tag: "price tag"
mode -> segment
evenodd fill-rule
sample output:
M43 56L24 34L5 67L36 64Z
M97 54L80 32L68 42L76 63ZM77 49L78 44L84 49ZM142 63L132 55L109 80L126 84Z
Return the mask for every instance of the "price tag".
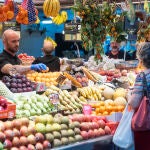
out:
M92 109L91 105L86 104L86 105L83 106L83 113L86 115L90 115L92 113Z
M46 90L46 87L44 83L38 83L36 89L37 92L42 92Z
M55 93L51 93L49 96L49 98L52 104L57 105L59 102L59 95Z
M94 82L90 80L88 82L89 87L90 86L94 86Z

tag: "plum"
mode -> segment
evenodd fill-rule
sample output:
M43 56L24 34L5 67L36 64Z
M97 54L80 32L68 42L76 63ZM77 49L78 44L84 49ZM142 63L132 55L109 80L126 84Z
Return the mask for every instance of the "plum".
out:
M16 88L12 88L10 89L13 93L17 93L17 89Z
M23 89L21 88L17 88L17 92L19 93L23 92Z
M17 83L22 83L22 79L17 79Z
M4 76L3 75L2 80L4 83L9 82L11 81L10 77L6 76Z
M13 82L9 85L13 88L17 88L17 83Z
M9 88L11 86L10 82L6 82L5 85Z
M20 83L18 83L17 86L18 88L22 88L22 84Z
M11 83L17 83L17 79L16 78L12 78L11 81Z

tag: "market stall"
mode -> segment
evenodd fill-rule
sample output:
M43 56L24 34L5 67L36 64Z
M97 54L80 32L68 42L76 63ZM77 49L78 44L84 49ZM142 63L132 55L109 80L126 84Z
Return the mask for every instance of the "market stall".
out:
M65 38L74 42L77 48L77 54L78 58L71 59L62 57L61 62L60 71L51 72L49 68L39 71L28 71L22 74L14 70L3 76L0 82L0 149L17 150L35 149L40 150L50 149L55 150L86 150L113 150L120 149L113 144L112 139L118 125L122 116L128 100L128 96L133 87L137 75L143 68L138 65L138 60L130 60L126 61L126 50L122 59L116 58L111 58L104 54L103 43L106 39L106 35L112 36L112 43L114 47L126 39L128 33L124 33L121 23L126 16L132 26L136 16L135 11L133 8L133 3L129 2L129 7L123 8L127 5L118 3L111 3L107 2L101 3L98 1L81 1L79 0L63 3L57 0L33 1L23 1L21 5L8 0L0 8L0 21L4 23L13 19L15 19L17 23L25 25L37 24L41 23L38 14L38 10L42 8L44 16L51 19L52 23L59 26L67 22L68 16L67 11L64 10L63 4L66 4L73 8L75 16L80 17L80 23L77 23L75 18L71 23L66 24L65 29ZM25 53L20 53L18 56L22 66L30 66L36 58ZM90 57L86 60L80 57L80 53L77 42L81 41L85 50L90 51L94 48L94 55ZM44 40L51 43L55 47L60 44L56 42L51 37L46 37ZM115 13L119 6L123 11L119 14ZM143 32L147 39L148 29L145 29ZM142 42L141 34L139 31L138 40ZM144 6L147 6L145 1Z

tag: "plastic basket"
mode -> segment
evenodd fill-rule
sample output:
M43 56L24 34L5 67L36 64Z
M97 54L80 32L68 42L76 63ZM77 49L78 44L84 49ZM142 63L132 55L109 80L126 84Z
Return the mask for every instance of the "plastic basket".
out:
M0 111L0 119L13 118L15 117L16 113L16 105L14 103L8 102L7 103L8 105L6 110L4 110Z

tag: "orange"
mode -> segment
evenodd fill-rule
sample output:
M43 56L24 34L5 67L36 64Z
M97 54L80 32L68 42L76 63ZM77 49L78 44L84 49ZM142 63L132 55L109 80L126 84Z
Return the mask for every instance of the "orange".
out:
M105 112L104 110L103 115L109 115L109 114L106 110Z
M110 112L114 109L113 108L111 105L107 105L106 108L107 111Z
M100 109L98 108L96 108L95 112L96 110L96 114L98 114Z
M14 18L14 12L12 11L8 11L7 14L7 18L10 20Z
M104 101L100 101L99 104L100 106L104 106L105 104L105 102Z
M2 8L4 12L8 12L10 10L9 6L5 5L2 7Z
M99 108L99 112L102 113L105 111L105 106L100 106Z

